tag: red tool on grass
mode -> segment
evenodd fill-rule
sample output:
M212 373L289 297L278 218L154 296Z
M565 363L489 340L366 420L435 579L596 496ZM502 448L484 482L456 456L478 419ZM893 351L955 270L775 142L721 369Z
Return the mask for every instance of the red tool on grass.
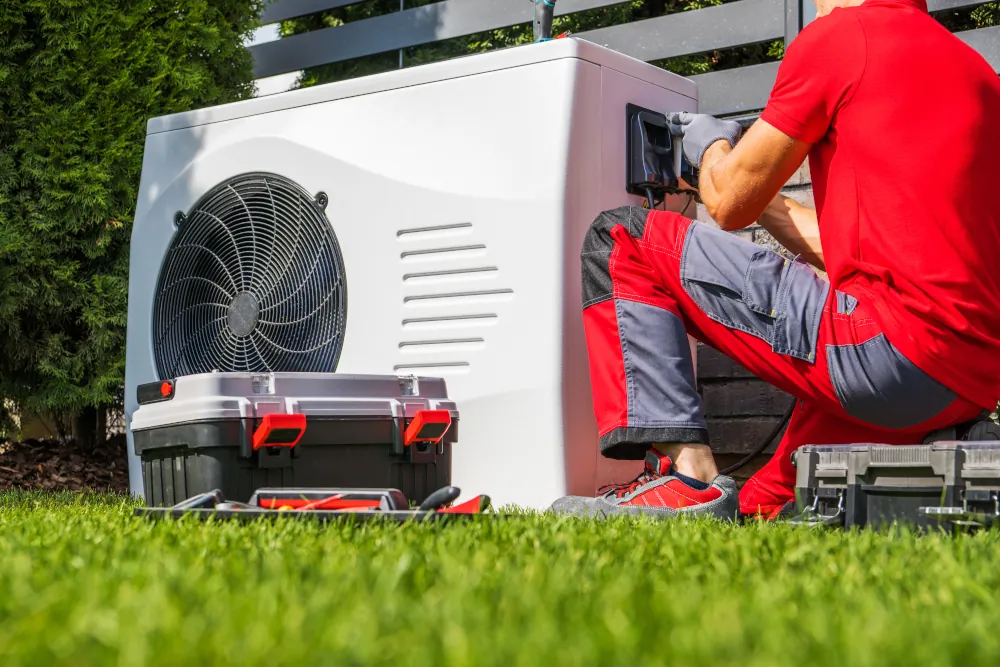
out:
M138 508L136 515L157 518L192 516L202 519L214 518L246 520L271 517L290 518L314 518L327 521L350 517L364 519L386 519L398 522L417 520L439 519L451 516L468 517L485 514L492 504L488 496L480 495L453 506L461 492L458 487L446 486L434 492L416 508L411 508L405 496L398 489L270 488L258 489L247 503L225 500L220 490L197 495L170 508Z

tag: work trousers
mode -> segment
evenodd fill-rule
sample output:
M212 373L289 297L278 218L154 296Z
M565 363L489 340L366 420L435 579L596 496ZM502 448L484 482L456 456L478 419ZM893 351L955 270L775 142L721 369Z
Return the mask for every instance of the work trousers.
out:
M803 444L918 443L931 431L975 419L984 410L932 379L899 353L873 316L873 305L832 287L800 259L789 259L714 227L671 212L625 207L600 214L587 233L583 250L583 312L601 453L611 459L641 459L653 443L709 443L708 430L696 385L688 334L725 354L758 377L799 399L773 458L741 489L740 506L744 514L771 513L793 498L795 474L790 455Z

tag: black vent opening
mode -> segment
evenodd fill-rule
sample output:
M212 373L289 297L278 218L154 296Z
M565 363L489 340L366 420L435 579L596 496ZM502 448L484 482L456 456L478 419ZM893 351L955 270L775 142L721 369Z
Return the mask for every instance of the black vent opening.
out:
M315 198L287 178L271 174L243 174L215 186L184 215L176 217L180 227L165 257L155 296L153 320L155 362L161 379L214 371L335 372L342 348L346 321L347 297L343 258L333 229L324 212L325 194Z

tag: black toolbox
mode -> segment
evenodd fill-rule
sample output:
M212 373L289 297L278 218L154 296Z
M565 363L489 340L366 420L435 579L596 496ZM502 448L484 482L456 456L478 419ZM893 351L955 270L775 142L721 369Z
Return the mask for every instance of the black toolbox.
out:
M795 495L801 522L843 526L847 528L866 526L877 528L897 523L906 523L919 529L948 528L961 524L993 524L1000 518L1000 441L942 442L908 446L869 444L833 446L804 446L792 457L797 470Z
M451 449L458 439L458 411L448 398L444 380L437 378L299 373L244 373L218 372L181 377L138 387L139 406L130 423L136 454L141 458L145 501L150 506L171 506L200 493L220 489L226 498L247 502L257 488L316 487L396 488L414 503L421 503L430 493L451 483Z

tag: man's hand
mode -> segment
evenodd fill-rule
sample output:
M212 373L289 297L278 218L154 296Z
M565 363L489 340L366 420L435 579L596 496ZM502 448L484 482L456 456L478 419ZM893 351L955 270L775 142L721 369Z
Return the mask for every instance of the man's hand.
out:
M733 121L721 120L706 114L696 114L685 112L677 112L669 115L667 119L669 129L672 135L682 137L683 154L687 162L696 169L701 169L703 159L706 152L711 145L719 141L726 141L730 148L734 147L741 136L742 128L739 124Z

